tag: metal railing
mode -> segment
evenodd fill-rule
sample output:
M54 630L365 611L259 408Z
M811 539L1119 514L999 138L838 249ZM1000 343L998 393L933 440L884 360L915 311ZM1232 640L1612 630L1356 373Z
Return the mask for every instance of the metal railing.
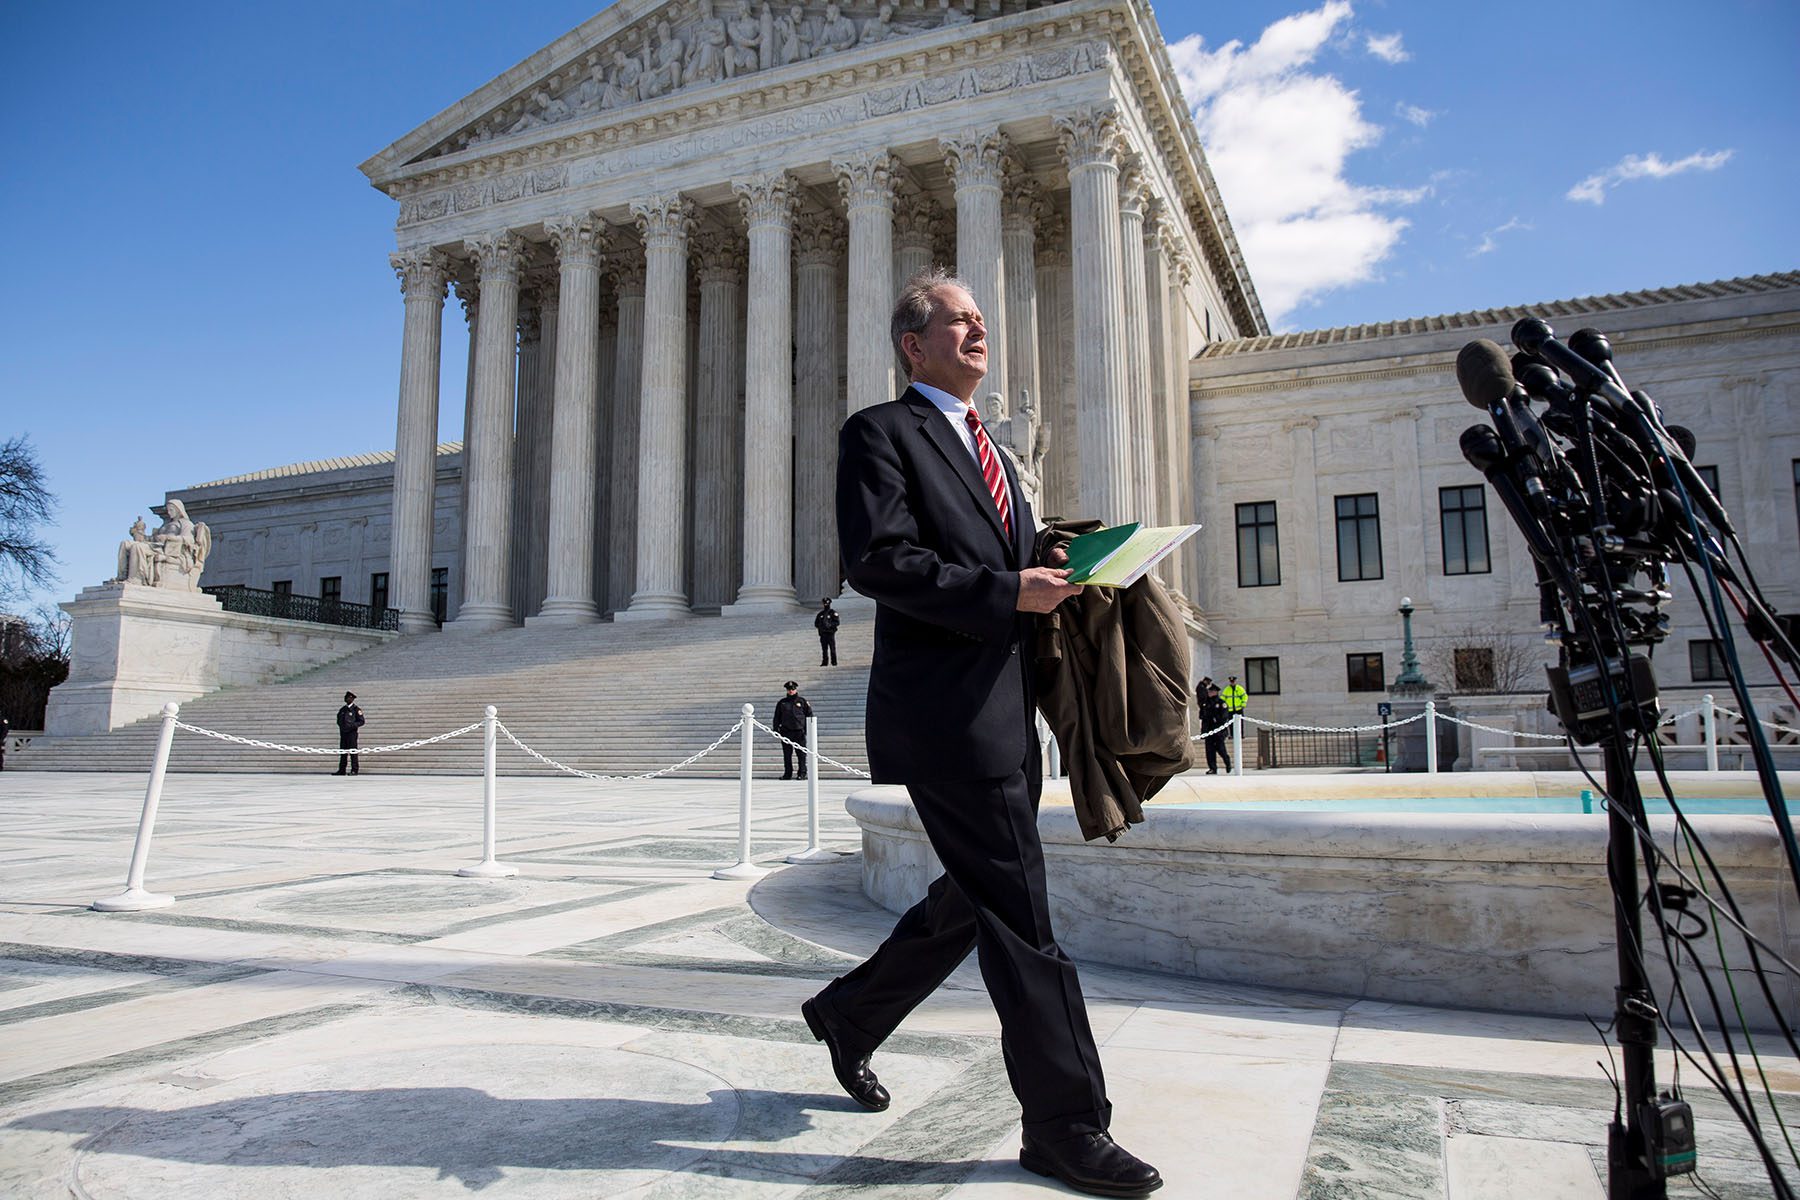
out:
M1328 730L1258 729L1257 734L1257 764L1258 768L1302 767L1367 766L1379 761L1377 752L1381 742L1379 733L1371 736L1358 732L1343 732Z
M251 615L362 629L399 631L399 609L387 607L379 608L358 603L252 588L240 585L222 585L200 589L205 593L219 599L226 611Z

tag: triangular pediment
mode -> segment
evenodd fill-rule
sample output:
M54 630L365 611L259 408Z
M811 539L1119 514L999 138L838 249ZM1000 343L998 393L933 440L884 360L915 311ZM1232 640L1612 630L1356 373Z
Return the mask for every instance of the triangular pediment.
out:
M1036 5L1027 0L867 0L839 5L818 0L792 5L742 0L622 0L437 115L364 163L363 172L379 185L385 176L411 164L520 141L607 114L624 113L668 96L733 85L752 76L809 63L822 65L835 56Z

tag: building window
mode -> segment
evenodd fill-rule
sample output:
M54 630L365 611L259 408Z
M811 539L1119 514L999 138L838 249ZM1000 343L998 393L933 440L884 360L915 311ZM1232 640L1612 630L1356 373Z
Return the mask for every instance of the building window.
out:
M321 577L319 595L322 602L330 604L335 604L341 601L342 577Z
M1274 586L1280 584L1280 571L1275 502L1260 502L1236 505L1238 587Z
M1385 691L1383 655L1379 653L1347 655L1347 668L1348 690L1352 692L1378 692Z
M1338 580L1343 581L1379 580L1382 576L1378 500L1375 494L1336 496L1336 514L1338 557Z
M1279 661L1278 657L1259 657L1244 659L1244 676L1246 693L1253 695L1275 695L1281 692Z
M370 605L378 613L388 608L389 590L389 574L384 572L370 574Z
M292 593L292 580L276 580L271 583L271 591L277 594L288 595Z
M1488 544L1484 486L1476 485L1440 488L1441 523L1444 573L1448 575L1491 573Z
M430 582L430 602L435 621L440 626L444 624L447 618L448 568L432 568Z
M1453 670L1456 690L1463 692L1491 692L1496 690L1496 671L1494 650L1490 647L1460 647L1454 649L1452 656Z
M1720 641L1710 639L1696 639L1689 642L1690 671L1692 682L1717 682L1730 680Z

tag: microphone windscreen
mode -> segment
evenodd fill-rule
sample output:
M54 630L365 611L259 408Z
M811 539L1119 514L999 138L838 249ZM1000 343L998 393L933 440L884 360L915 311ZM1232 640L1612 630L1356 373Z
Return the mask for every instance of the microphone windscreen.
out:
M1697 447L1697 439L1693 432L1687 427L1678 425L1670 425L1665 428L1667 432L1680 448L1684 457L1693 460Z
M1459 353L1456 362L1456 374L1459 385L1468 403L1485 411L1492 405L1504 400L1516 383L1506 353L1495 343L1484 338L1466 344Z
M1504 460L1504 450L1498 434L1488 425L1478 424L1465 429L1459 439L1459 446L1466 460L1479 471L1485 473Z
M1601 367L1612 360L1613 354L1609 341L1603 333L1591 327L1586 327L1575 332L1568 340L1569 348L1589 362Z
M1514 325L1510 334L1512 343L1528 355L1536 356L1543 343L1554 336L1554 329L1546 322L1537 318L1524 318Z

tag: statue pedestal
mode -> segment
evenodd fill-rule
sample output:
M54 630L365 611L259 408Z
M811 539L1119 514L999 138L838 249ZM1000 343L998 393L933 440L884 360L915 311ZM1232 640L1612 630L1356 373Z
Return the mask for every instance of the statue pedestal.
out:
M158 713L166 702L183 702L218 688L218 667L223 608L218 600L204 593L128 583L112 583L86 589L74 600L60 605L72 618L70 675L49 694L45 732L54 737L106 731Z
M86 589L74 600L60 605L73 618L70 676L49 695L45 733L53 738L104 732L159 713L166 702L182 703L223 687L268 684L395 638L396 633L229 612L213 597L198 591L116 582Z

